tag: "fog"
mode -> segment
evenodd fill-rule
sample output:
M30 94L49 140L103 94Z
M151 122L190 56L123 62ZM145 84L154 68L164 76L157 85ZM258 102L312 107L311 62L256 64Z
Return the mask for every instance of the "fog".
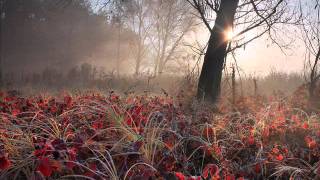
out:
M40 84L45 87L49 86L61 89L73 84L78 88L87 83L91 87L100 86L105 89L106 82L110 83L110 79L122 77L132 78L133 84L140 78L144 79L142 84L148 83L157 77L174 77L168 79L168 84L159 86L170 86L174 80L192 76L195 82L200 72L206 45L209 38L209 33L199 19L191 13L189 5L184 1L175 1L159 4L149 1L135 1L107 3L109 1L90 0L68 1L54 0L29 0L23 1L12 0L3 1L1 27L1 71L4 83L7 88L26 86L36 87ZM301 39L296 39L284 51L269 40L267 35L254 41L236 52L235 56L228 56L227 67L235 65L235 59L238 66L239 74L243 76L266 76L273 71L288 73L303 74L305 59L305 48ZM290 35L294 31L285 31ZM128 85L125 89L134 85Z
M91 4L85 1L78 1L75 3L65 5L52 1L17 1L5 1L3 16L1 40L3 52L2 59L2 64L4 73L15 72L25 73L34 72L39 72L46 68L56 68L63 72L68 70L84 62L89 62L111 70L116 56L114 49L119 39L113 35L119 30L107 22L104 16L94 13L91 8ZM123 55L127 50L126 45L130 39L134 38L134 34L124 29L121 33L120 40L124 47Z
M138 10L128 2L123 8L118 3L108 4L85 0L73 1L49 0L31 0L25 1L12 0L2 1L1 38L1 73L5 87L10 89L19 86L28 86L35 87L40 84L46 87L50 85L57 88L73 83L90 84L88 80L103 80L117 76L149 76L156 74L175 74L180 75L187 71L184 67L190 62L183 62L187 57L192 56L189 52L185 53L183 44L185 35L193 30L193 21L187 21L188 16L182 17L188 9L176 3L171 12L183 19L167 28L167 33L160 32L159 26L165 26L164 22L170 18L158 20L158 28L154 28L147 31L147 23L157 16L164 15L167 11L154 8L152 14L147 8L154 5L140 5L144 14L135 14ZM150 34L158 32L158 37ZM180 73L176 68L183 68ZM170 6L166 3L162 6ZM123 14L124 10L128 14ZM187 26L182 23L187 22ZM179 35L182 30L183 34Z

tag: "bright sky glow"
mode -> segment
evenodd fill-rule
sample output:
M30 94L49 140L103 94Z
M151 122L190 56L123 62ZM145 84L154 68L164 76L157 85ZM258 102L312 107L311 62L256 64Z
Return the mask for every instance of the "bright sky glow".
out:
M225 32L226 39L230 41L231 40L232 40L234 36L234 33L231 27L229 30Z
M297 39L289 45L290 47L282 52L280 48L276 45L267 40L267 36L265 36L250 43L244 48L238 49L235 54L235 57L240 70L247 75L267 75L271 71L278 71L288 73L303 73L305 51L303 42L301 40ZM198 40L201 44L205 45L209 38L209 34L207 28L199 28L197 32L189 41ZM231 54L228 57L227 67L235 62ZM237 33L226 32L226 37L234 37ZM296 36L300 36L300 34L296 34ZM251 34L254 35L254 33Z
M292 43L289 48L283 52L275 45L266 40L266 36L252 42L245 47L236 51L235 57L241 71L246 73L244 74L264 75L268 74L272 70L279 71L289 73L293 72L297 72L302 73L304 64L304 58L305 52L304 45L299 39ZM207 28L200 28L195 35L187 37L186 36L188 44L196 40L205 45L209 38L209 34ZM228 41L234 39L237 33L231 30L225 32L225 36ZM104 0L90 0L94 7L96 7L95 9L103 4ZM230 55L228 58L228 64L234 64L234 59ZM290 5L295 5L299 0L292 0ZM252 31L252 32L247 34L247 36L254 36L256 32ZM287 32L292 34L290 35L300 36L300 34L295 34L292 32ZM215 22L209 22L212 27Z

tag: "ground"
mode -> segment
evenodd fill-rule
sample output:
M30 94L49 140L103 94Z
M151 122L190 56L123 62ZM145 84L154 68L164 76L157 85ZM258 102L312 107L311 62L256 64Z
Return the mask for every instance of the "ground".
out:
M180 180L217 179L274 179L278 177L282 179L320 179L320 119L317 113L308 111L305 97L296 95L291 98L278 96L267 97L257 96L239 97L236 104L232 105L222 100L217 108L211 108L207 105L197 103L182 94L172 97L168 95L138 95L130 94L120 98L114 91L107 95L102 95L98 93L69 94L65 93L59 96L40 96L25 97L4 93L0 93L0 179L176 179Z

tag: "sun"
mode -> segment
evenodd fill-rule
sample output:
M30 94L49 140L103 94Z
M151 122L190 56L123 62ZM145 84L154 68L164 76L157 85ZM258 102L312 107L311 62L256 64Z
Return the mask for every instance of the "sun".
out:
M231 27L230 29L229 27L229 29L225 31L225 36L226 40L230 41L231 40L234 38L234 32Z

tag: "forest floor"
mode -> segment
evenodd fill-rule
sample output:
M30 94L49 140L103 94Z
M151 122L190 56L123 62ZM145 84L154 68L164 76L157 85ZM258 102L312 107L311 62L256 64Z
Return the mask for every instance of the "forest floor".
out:
M182 94L173 98L167 95L159 96L136 95L132 94L122 98L113 92L106 96L95 93L91 93L79 95L71 95L65 94L57 97L45 96L21 97L0 93L0 179L138 179L163 179L192 180L209 179L213 180L270 179L320 179L320 118L317 113L313 113L307 108L306 98L298 93L291 98L275 97L240 97L233 105L222 101L218 107L212 108L207 105L198 104Z

